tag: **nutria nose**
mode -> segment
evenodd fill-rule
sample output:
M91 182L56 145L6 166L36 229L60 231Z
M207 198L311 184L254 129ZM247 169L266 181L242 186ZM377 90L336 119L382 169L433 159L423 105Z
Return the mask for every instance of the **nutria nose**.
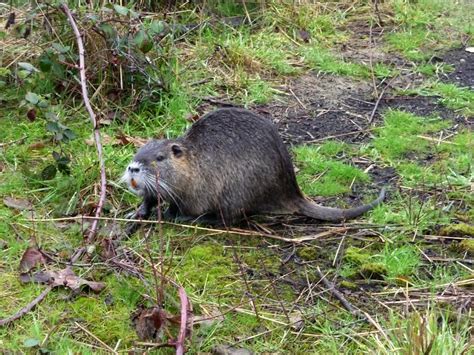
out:
M139 168L135 167L128 167L128 170L132 173L137 173L141 170Z

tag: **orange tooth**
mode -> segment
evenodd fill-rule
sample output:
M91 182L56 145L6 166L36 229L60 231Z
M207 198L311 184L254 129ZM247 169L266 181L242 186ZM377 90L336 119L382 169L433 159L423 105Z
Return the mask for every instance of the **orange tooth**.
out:
M138 185L134 179L132 177L131 181L131 185L133 188L137 188Z

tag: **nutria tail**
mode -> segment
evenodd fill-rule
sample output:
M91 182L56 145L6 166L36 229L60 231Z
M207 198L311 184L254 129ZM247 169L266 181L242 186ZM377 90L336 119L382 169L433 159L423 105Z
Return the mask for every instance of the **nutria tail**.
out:
M341 221L354 218L359 216L370 210L379 204L384 200L385 196L385 187L383 187L378 197L378 198L367 204L353 208L347 209L343 209L327 207L321 206L314 203L305 199L301 199L301 202L299 204L299 208L297 213L312 218L327 221Z

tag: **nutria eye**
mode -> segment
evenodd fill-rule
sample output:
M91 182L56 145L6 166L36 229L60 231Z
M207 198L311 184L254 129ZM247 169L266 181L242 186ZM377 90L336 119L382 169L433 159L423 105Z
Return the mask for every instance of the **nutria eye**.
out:
M166 158L164 156L160 155L161 156L157 156L156 159L158 161L162 161Z

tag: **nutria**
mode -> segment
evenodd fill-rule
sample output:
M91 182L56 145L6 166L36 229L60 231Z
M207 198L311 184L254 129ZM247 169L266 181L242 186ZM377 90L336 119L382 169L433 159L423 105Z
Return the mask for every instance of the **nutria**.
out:
M133 218L148 218L152 210L157 204L157 196L170 204L164 216L182 221L197 220L209 222L219 222L229 225L248 215L271 213L304 215L318 220L333 221L340 221L356 217L366 212L383 201L385 192L383 188L377 199L368 204L348 209L331 208L318 205L306 199L299 188L290 156L275 126L268 120L248 110L237 108L224 108L207 114L197 121L182 137L175 139L152 140L140 148L126 170L123 177L133 192L143 197L143 202Z

